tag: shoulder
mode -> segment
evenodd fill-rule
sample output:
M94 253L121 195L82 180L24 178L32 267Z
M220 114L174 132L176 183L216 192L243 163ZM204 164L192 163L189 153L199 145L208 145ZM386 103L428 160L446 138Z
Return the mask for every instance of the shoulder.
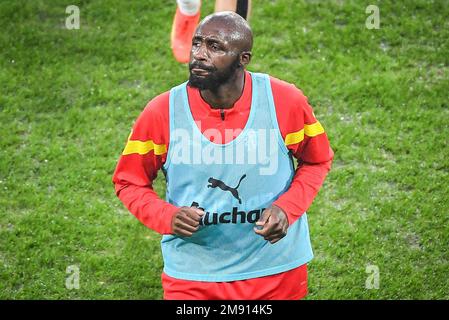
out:
M147 103L145 107L138 117L133 127L132 138L133 139L145 140L151 138L157 138L161 140L167 130L169 119L169 90L155 97Z
M309 103L307 96L295 85L271 76L270 77L270 81L272 89L275 106L278 116L285 115L284 117L292 117L302 122L309 123L316 121L313 111L313 109Z
M304 95L302 91L293 84L277 78L270 76L270 81L273 95L276 100L280 100L284 103L276 107L285 108L292 108L296 109L301 108L308 106L308 98Z
M270 81L279 128L284 139L286 139L289 134L293 134L301 131L306 125L317 122L316 121L312 108L309 104L307 98L299 88L292 84L274 77L270 76ZM292 148L296 146L295 144Z
M147 103L144 109L138 118L149 121L155 120L159 120L164 118L168 119L169 109L169 90L155 97Z

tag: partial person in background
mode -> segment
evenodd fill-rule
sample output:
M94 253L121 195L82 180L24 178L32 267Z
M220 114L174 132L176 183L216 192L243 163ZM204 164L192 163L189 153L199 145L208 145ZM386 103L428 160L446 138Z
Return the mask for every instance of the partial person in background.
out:
M171 34L171 47L176 60L181 63L188 63L192 44L192 38L199 21L200 17L201 0L177 0L177 9L174 17ZM215 12L230 11L235 12L247 20L251 9L251 0L215 0Z

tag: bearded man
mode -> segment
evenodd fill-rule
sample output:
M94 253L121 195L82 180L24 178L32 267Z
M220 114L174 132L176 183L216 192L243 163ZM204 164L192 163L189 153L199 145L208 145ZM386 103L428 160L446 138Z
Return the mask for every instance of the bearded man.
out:
M193 37L189 64L190 76L188 81L156 97L150 101L135 123L113 177L116 193L125 206L147 227L163 235L161 245L164 264L162 283L165 299L302 299L307 293L307 263L313 258L306 212L324 181L330 168L333 156L326 133L315 117L306 97L295 86L265 74L248 72L246 68L251 59L253 38L251 29L245 19L232 12L220 12L206 17L199 25ZM153 189L153 183L160 168L166 177L166 200L161 199ZM294 158L299 161L295 169Z

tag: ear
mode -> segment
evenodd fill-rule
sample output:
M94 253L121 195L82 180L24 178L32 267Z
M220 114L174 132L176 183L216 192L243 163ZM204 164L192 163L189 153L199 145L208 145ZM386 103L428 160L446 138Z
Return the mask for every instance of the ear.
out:
M248 65L249 64L251 60L252 54L250 51L243 51L240 55L240 64L244 66Z

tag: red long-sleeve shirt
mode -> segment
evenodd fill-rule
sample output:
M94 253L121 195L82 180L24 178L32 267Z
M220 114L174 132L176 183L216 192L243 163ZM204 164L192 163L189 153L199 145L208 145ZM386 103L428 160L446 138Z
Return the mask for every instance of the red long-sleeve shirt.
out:
M169 92L165 92L151 100L137 119L115 171L113 178L117 195L127 208L146 226L162 234L172 234L171 222L172 217L179 208L161 199L153 189L152 184L165 161L169 144ZM298 160L298 166L290 188L273 203L285 212L290 224L294 223L310 206L330 169L333 156L326 133L316 118L305 96L293 85L272 77L270 79L279 127L286 146ZM222 143L226 143L235 138L224 134L224 129L243 129L249 116L252 89L251 76L246 71L244 91L231 109L212 109L202 98L198 89L187 87L189 102L195 122L200 121L202 133L211 127L221 131ZM218 144L213 137L207 137ZM232 130L238 134L238 130Z

